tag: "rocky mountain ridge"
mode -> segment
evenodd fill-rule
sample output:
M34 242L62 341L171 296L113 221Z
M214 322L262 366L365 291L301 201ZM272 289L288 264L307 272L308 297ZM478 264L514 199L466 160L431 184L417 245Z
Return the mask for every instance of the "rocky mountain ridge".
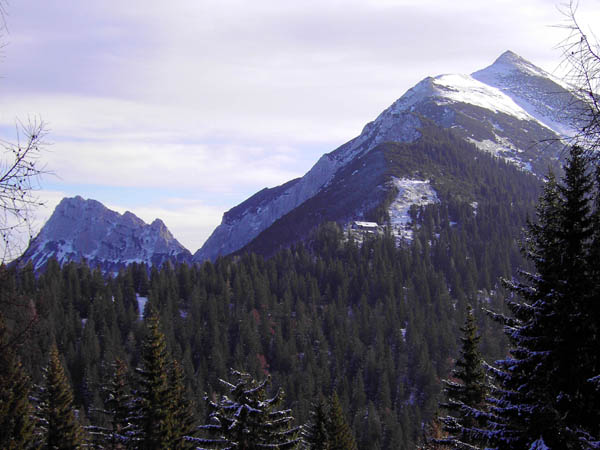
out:
M78 196L73 198L64 198L59 204L40 232L32 241L20 260L22 264L30 261L36 271L42 269L49 259L53 257L61 264L68 261L80 261L84 259L93 267L99 266L104 272L115 272L127 265L134 262L160 266L167 261L173 262L191 262L191 253L178 242L160 219L156 219L150 225L128 211L122 215L107 208L97 200L86 200Z
M560 156L560 137L571 134L573 127L564 106L577 104L577 100L559 80L512 52L507 50L490 66L471 75L444 75L426 78L409 90L363 129L360 135L332 152L323 155L304 176L278 187L264 190L224 214L223 221L194 256L195 261L212 260L221 255L229 254L243 248L275 223L310 199L327 189L343 169L378 146L387 142L413 143L420 139L426 122L433 122L436 126L450 130L457 136L485 151L522 169L541 176ZM361 217L358 209L354 215Z
M171 234L158 218L149 226L130 212L121 215L106 208L98 202L80 198L64 199L22 257L23 262L32 261L37 271L52 256L61 262L85 259L109 272L133 262L160 265L166 262L199 262L246 250L267 254L306 238L311 229L326 221L334 221L346 226L353 220L377 220L386 222L399 241L411 239L411 205L422 206L441 201L436 189L444 188L450 181L442 179L442 172L450 172L448 161L431 163L455 140L462 142L460 151L470 153L472 147L519 169L541 177L559 159L562 146L560 138L570 134L574 128L568 111L579 102L563 83L514 53L507 50L489 67L469 75L448 74L425 78L387 108L356 137L332 152L324 154L304 176L273 188L265 188L225 213L222 221L202 247L192 256ZM471 193L460 192L464 200L476 205L480 199ZM417 161L420 154L427 154L428 158Z

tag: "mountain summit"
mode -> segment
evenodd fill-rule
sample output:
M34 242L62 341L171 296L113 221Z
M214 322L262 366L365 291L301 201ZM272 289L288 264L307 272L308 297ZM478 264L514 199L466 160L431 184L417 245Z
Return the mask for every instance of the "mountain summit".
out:
M506 51L489 67L469 75L449 74L426 78L410 89L364 128L360 135L330 153L323 155L304 176L277 187L263 190L224 214L222 222L193 257L197 261L210 260L243 249L262 235L263 245L247 247L254 250L265 249L267 234L273 238L272 226L278 227L277 236L287 232L288 238L275 239L274 245L287 245L303 237L307 232L291 224L286 216L291 214L308 227L318 224L318 216L344 224L364 218L395 190L404 196L406 186L416 186L427 181L416 171L401 179L389 177L390 160L386 160L375 150L385 144L394 143L414 145L424 140L433 128L446 131L458 139L519 169L541 177L560 155L560 137L571 134L573 128L565 106L576 104L577 100L563 83L511 51ZM332 190L334 185L348 194L316 215L309 203L322 205L326 194L331 202L336 197ZM410 207L410 195L400 209ZM307 222L306 214L316 216Z
M565 84L511 51L506 51L489 66L472 74L448 74L424 78L364 127L360 135L321 157L305 175L274 188L265 188L225 213L221 223L193 257L172 235L158 218L150 226L128 211L122 215L108 209L98 202L77 197L64 199L22 257L22 262L32 261L37 271L53 256L61 262L86 259L92 266L99 265L106 271L115 271L132 262L160 265L167 261L204 261L242 251L253 251L266 255L306 238L314 228L327 221L333 221L346 228L362 222L377 222L379 229L388 229L400 242L410 240L418 223L418 211L430 204L462 205L476 214L476 206L507 195L489 191L481 174L497 178L502 172L503 189L513 192L515 180L533 189L550 166L556 166L562 150L561 137L570 135L575 128L569 114L579 102ZM522 174L535 181L523 181Z
M87 260L91 267L100 266L104 272L113 272L133 262L159 266L168 261L174 262L191 260L191 254L175 239L162 221L158 218L149 225L129 211L120 214L107 208L96 200L86 200L79 196L72 198L64 198L59 204L40 232L33 240L21 259L22 262L32 261L35 270L42 268L50 258L55 257L61 264L65 262Z
M510 51L506 51L490 66L472 74L473 78L499 90L505 95L511 99L521 108L545 126L562 135L571 135L576 127L573 118L577 110L581 110L580 101L571 94L568 85L527 61L518 55Z

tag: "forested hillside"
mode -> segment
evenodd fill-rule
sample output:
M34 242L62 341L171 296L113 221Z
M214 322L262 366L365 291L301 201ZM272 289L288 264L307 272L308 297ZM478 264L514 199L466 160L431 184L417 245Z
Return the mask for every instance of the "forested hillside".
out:
M518 170L512 164L483 152L471 143L466 142L453 130L444 129L423 118L424 125L421 129L422 137L414 143L387 142L379 145L363 156L357 158L346 166L322 191L276 221L237 254L253 252L268 256L292 242L308 239L309 232L325 221L348 223L358 218L354 214L361 213L366 219L382 223L389 223L389 207L398 193L390 184L393 178L429 180L438 197L447 210L451 221L459 223L463 232L481 234L481 240L493 246L497 244L498 233L510 236L509 240L518 237L518 231L524 226L527 213L531 212L537 198L540 181L530 173ZM506 215L497 222L488 219L489 208ZM487 208L478 221L471 222L470 215ZM548 159L548 164L557 168L558 161ZM508 225L500 230L500 223ZM497 227L493 233L488 227Z
M285 393L284 404L292 410L296 425L307 423L314 403L335 393L360 449L413 449L424 433L424 425L436 415L442 382L452 368L467 304L474 305L484 357L493 360L506 356L507 348L500 327L486 319L480 307L504 311L499 276L509 277L522 262L517 241L528 214L532 215L539 181L534 177L479 153L479 165L469 152L455 152L449 145L445 156L456 168L445 177L430 174L443 202L413 210L415 238L399 246L389 234L368 239L359 247L334 223L323 225L303 244L280 251L268 259L250 253L193 266L184 265L150 268L135 263L112 278L85 264L49 262L45 272L36 277L31 266L19 270L2 268L2 303L9 329L26 372L36 384L41 384L50 349L54 341L64 362L82 423L106 427L110 420L97 411L106 407L106 388L117 358L124 361L133 380L140 378L133 368L144 367L143 350L148 333L145 317L151 309L157 311L168 354L178 361L184 375L186 397L192 402L196 423L206 423L208 410L204 397L224 394L220 379L228 379L230 368L246 371L259 380L269 375L274 389L280 386ZM408 159L401 146L389 145L385 151ZM425 143L419 158L431 158Z

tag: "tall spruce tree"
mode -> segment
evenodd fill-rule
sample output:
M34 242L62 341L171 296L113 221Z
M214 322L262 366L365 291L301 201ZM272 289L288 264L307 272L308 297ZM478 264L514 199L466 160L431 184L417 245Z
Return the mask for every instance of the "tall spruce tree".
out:
M45 449L51 449L72 450L81 448L83 444L83 431L76 417L73 402L73 394L63 367L57 347L53 344L50 350L49 361L44 374L44 384L40 397L41 401L38 411L41 435L41 447Z
M291 410L278 410L279 406L283 400L283 393L280 389L273 397L269 398L267 392L267 388L270 382L270 377L260 382L253 379L249 374L232 370L231 375L235 378L234 383L221 380L228 389L229 393L216 402L209 401L210 415L210 423L199 427L199 431L206 437L190 439L202 448L219 449L226 449L255 450L269 448L285 450L299 448L300 440L298 436L299 428L290 426L292 421Z
M172 450L182 450L195 448L195 446L188 438L193 437L196 432L196 423L193 408L186 391L183 370L180 364L174 360L169 372L169 383L171 391L171 401L170 399L173 431L173 441Z
M343 449L354 450L358 448L351 429L347 422L338 396L335 392L329 399L327 405L322 398L315 404L310 412L310 421L303 427L302 434L303 446L308 450L339 450Z
M17 356L8 344L9 340L3 318L0 312L0 448L8 450L25 449L32 448L34 443L34 423L32 419L33 410L29 398L30 389L29 380Z
M591 432L596 438L600 440L600 414L598 406L600 402L600 350L600 301L600 162L595 167L595 186L592 219L592 237L586 266L591 280L591 288L584 301L587 313L583 315L583 329L586 333L580 344L579 350L586 358L586 374L588 382L582 388L582 397L584 401L582 410L582 414L588 422ZM589 411L595 411L597 414L589 414Z
M591 325L598 299L591 297L598 282L590 265L590 249L595 247L592 223L593 179L588 171L582 149L573 146L565 166L565 175L560 185L551 176L546 185L537 210L538 224L529 224L524 255L535 264L536 273L522 273L523 281L506 283L514 295L506 299L514 317L495 315L505 326L505 331L512 344L511 357L497 362L500 368L494 372L498 385L489 422L489 435L499 449L528 449L535 442L543 442L552 449L577 449L590 448L598 437L600 414L598 407L600 392L593 390L592 379L598 373L597 358L598 347L590 348L589 344L593 341Z
M134 400L136 404L137 413L136 428L136 439L141 450L158 450L172 447L174 441L173 418L171 402L171 391L168 377L169 369L167 348L164 334L161 332L159 319L156 311L150 311L146 321L147 334L143 346L141 367L135 369L138 375L140 388Z
M440 419L444 425L444 430L448 433L447 437L435 440L440 444L448 445L457 449L469 449L484 448L487 440L482 432L485 422L484 416L479 412L487 410L486 399L488 388L483 360L478 347L480 338L477 334L477 328L472 311L472 307L468 304L465 324L460 329L462 333L461 341L462 345L460 356L456 362L452 374L459 382L452 380L444 380L445 390L447 401L441 404L450 414Z
M329 437L329 416L327 407L323 398L320 398L318 403L314 404L313 408L310 412L310 421L302 427L302 438L305 448L309 450L329 450L330 446Z
M328 426L329 444L328 449L333 450L357 450L358 448L351 429L348 424L345 418L343 409L336 393L334 393L331 398L330 402Z
M134 413L131 393L128 378L128 371L126 363L120 359L116 359L113 364L113 374L109 382L104 388L104 410L99 411L108 416L108 419L111 428L94 426L88 428L94 436L98 436L97 440L102 448L117 450L123 450L134 447L133 430Z

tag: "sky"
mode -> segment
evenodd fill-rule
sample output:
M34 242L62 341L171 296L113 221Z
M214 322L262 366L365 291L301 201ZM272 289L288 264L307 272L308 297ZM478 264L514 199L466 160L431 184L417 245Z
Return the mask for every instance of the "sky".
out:
M51 174L43 176L38 194L47 204L35 211L38 230L63 196L92 198L121 213L129 210L149 223L160 217L178 240L194 253L221 221L222 214L264 187L273 187L306 173L319 157L358 135L364 126L421 79L445 73L470 73L489 65L508 48L551 73L561 75L561 53L557 46L565 37L563 3L550 0L410 0L252 0L126 0L7 0L0 68L0 140L16 141L16 123L42 119L47 127L46 146L38 162ZM584 28L600 23L600 0L580 0L576 17Z

